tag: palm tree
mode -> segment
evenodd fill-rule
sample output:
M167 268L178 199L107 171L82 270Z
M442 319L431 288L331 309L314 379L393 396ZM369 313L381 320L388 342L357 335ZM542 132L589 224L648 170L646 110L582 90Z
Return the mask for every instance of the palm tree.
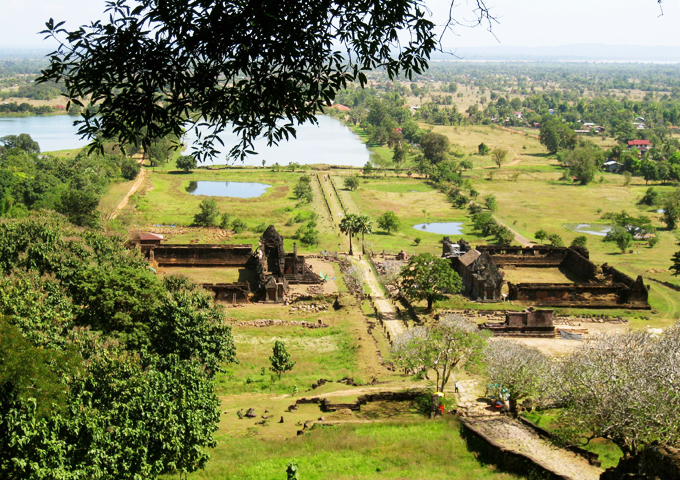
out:
M365 249L364 234L372 234L372 223L370 219L367 215L361 215L357 217L357 233L361 233L362 237L362 254L365 254Z
M341 232L347 234L349 238L350 246L349 254L353 256L352 241L352 237L358 233L359 229L358 230L359 217L355 214L348 214L341 220L340 224L340 228Z

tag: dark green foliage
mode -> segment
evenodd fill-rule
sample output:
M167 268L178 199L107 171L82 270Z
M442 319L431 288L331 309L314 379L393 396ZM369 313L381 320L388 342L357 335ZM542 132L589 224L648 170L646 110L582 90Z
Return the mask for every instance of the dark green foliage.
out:
M491 149L483 142L478 146L478 153L480 156L484 156L488 154Z
M547 238L551 246L558 247L562 247L564 246L564 242L561 236L557 234L553 233L548 235Z
M401 225L400 221L394 212L389 211L384 213L378 218L377 223L378 227L384 230L389 234L394 231L398 231Z
M191 3L181 0L166 2L114 3L105 17L111 21L96 22L71 32L50 59L41 81L51 80L67 85L69 101L79 103L82 97L98 98L98 116L86 115L80 132L92 137L101 132L110 137L116 136L128 143L139 142L146 147L154 139L171 133L179 137L186 126L188 112L196 112L196 124L208 119L220 130L234 127L241 141L231 152L234 157L251 152L253 139L264 135L272 144L296 134L294 125L314 120L317 112L324 110L340 89L355 81L364 86L368 81L363 71L381 67L390 78L422 73L437 43L434 23L426 18L426 10L415 0L388 0L380 5L364 0L343 4L310 3L302 5L298 0L280 2L271 8L249 3L224 5L216 2ZM62 38L62 24L50 20L44 33ZM202 153L213 154L214 135L205 135L201 140ZM405 40L397 54L392 48L399 34ZM108 72L106 82L102 81L102 71ZM483 17L487 9L481 8L479 15ZM217 56L206 52L221 52Z
M650 187L646 190L645 194L639 202L641 204L650 206L654 206L658 204L660 200L660 195L658 191L653 188L655 187Z
M136 178L140 171L141 167L137 161L132 158L123 158L120 163L121 175L124 179L128 180L132 180Z
M61 200L56 206L56 210L60 213L64 214L72 223L79 226L96 227L99 223L99 215L98 211L99 201L99 196L93 190L85 190L67 189L62 192Z
M433 302L444 297L444 293L458 293L462 288L462 282L459 276L451 267L447 260L427 253L413 256L401 271L402 279L402 293L411 300L426 300L428 310L432 310Z
M424 157L429 162L436 165L448 157L449 142L448 138L444 135L435 133L427 133L421 137L421 145Z
M494 195L489 195L484 197L486 207L491 213L495 213L498 209L498 206L496 198Z
M359 186L359 181L358 177L354 176L349 176L344 178L344 185L346 189L352 190L356 190Z
M648 217L643 215L636 217L629 215L627 212L623 211L620 213L613 213L609 212L604 214L601 218L613 221L613 224L624 229L633 236L642 236L648 234L652 234L656 232L656 228L652 224L652 220ZM606 236L604 241L609 241Z
M194 226L209 227L214 227L218 225L219 213L219 209L216 200L212 198L209 198L202 201L199 206L200 211L194 216L193 224Z
M570 246L573 247L581 247L585 248L587 245L587 237L584 235L580 235L580 236L575 237Z
M220 222L219 226L220 228L225 230L229 229L231 222L231 215L225 211L220 218Z
M316 227L317 227L316 220L310 220L305 224L299 227L295 233L295 238L299 239L302 244L309 246L318 245L319 241L319 232Z
M190 472L202 467L209 456L204 449L215 445L212 435L219 419L218 402L210 380L223 362L236 360L230 327L226 324L223 312L213 306L210 295L181 278L156 279L137 252L126 250L121 239L73 227L58 215L41 215L25 219L0 222L0 269L4 274L0 283L0 478L152 478L175 471Z
M611 231L609 231L603 241L608 242L614 242L623 254L629 248L633 241L633 236L626 228L617 225L613 227Z
M496 230L494 234L495 242L500 245L507 245L511 244L514 239L514 233L507 228L503 226L499 226Z
M534 236L538 241L542 242L548 238L548 234L545 230L541 229L534 234Z
M40 149L39 144L35 141L27 134L19 134L18 136L14 135L10 135L6 136L0 138L0 143L2 143L7 149L18 148L28 153L40 153Z
M293 193L296 198L303 201L303 202L310 203L313 201L313 193L311 185L311 178L307 175L302 175L298 180L296 184L293 189Z
M565 149L567 150L575 148L577 143L576 135L570 127L557 118L552 118L542 123L539 135L540 143L546 147L551 154L557 153L560 150Z
M237 218L232 221L232 229L236 234L241 233L247 230L248 228L247 224L241 219Z
M486 212L482 212L472 215L473 225L475 230L479 231L484 237L495 234L496 229L498 228L498 224L493 217L492 213Z
M176 163L176 167L186 172L189 172L197 167L197 159L192 156L188 155L184 155L177 158Z
M273 354L270 358L271 365L270 369L277 374L279 379L284 372L289 371L295 366L296 362L291 360L291 356L286 350L284 342L276 340L273 349Z
M593 179L598 170L598 167L604 162L604 153L602 149L592 144L577 147L572 150L567 150L563 156L562 161L568 164L569 174L573 177L577 178L582 185L588 185Z
M664 209L663 220L669 230L674 230L677 226L678 222L680 219L680 189L676 189L676 190L665 195L661 204L662 208Z

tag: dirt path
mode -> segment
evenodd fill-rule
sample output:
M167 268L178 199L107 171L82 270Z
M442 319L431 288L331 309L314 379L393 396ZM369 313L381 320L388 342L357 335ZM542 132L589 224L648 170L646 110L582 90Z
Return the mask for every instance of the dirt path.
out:
M142 166L137 177L137 179L131 187L127 194L110 215L110 219L114 219L118 214L128 203L129 199L137 190L145 178L146 176L146 170Z
M356 261L357 266L362 272L365 284L368 285L369 292L377 309L382 316L382 321L385 333L390 342L405 331L404 323L398 317L390 301L384 296L378 280L367 261L362 257L357 263Z
M586 459L569 451L557 447L549 441L542 438L536 433L516 420L505 416L484 416L468 420L474 427L499 444L508 449L526 455L557 473L573 480L598 480L602 472L600 468L590 465Z
M515 238L516 241L522 245L522 246L527 247L535 245L535 243L530 241L525 237L524 237L514 230L502 222L495 216L493 218L495 219L498 224L507 228L514 234Z

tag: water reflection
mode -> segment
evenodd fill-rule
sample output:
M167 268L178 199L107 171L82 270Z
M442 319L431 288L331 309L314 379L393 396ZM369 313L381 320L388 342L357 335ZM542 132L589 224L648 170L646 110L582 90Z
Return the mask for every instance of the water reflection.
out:
M262 196L271 185L259 183L237 182L198 181L190 181L186 191L192 195L209 196L244 198L252 198Z

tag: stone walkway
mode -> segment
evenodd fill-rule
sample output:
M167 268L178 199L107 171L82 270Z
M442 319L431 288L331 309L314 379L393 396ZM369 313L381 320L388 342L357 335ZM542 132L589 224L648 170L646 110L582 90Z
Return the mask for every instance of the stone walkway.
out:
M458 382L459 386L459 392L455 394L460 415L466 418L471 425L496 443L511 451L523 454L540 464L553 471L573 480L599 480L602 470L589 464L586 459L567 450L558 447L548 440L541 438L538 434L515 419L501 414L495 409L490 408L487 403L483 400L484 390L476 380L463 380Z
M381 313L384 330L387 337L390 342L405 331L404 323L397 315L390 301L384 295L375 274L366 260L362 258L357 262L355 262L357 266L362 272L365 284L368 286L369 292L380 315Z

